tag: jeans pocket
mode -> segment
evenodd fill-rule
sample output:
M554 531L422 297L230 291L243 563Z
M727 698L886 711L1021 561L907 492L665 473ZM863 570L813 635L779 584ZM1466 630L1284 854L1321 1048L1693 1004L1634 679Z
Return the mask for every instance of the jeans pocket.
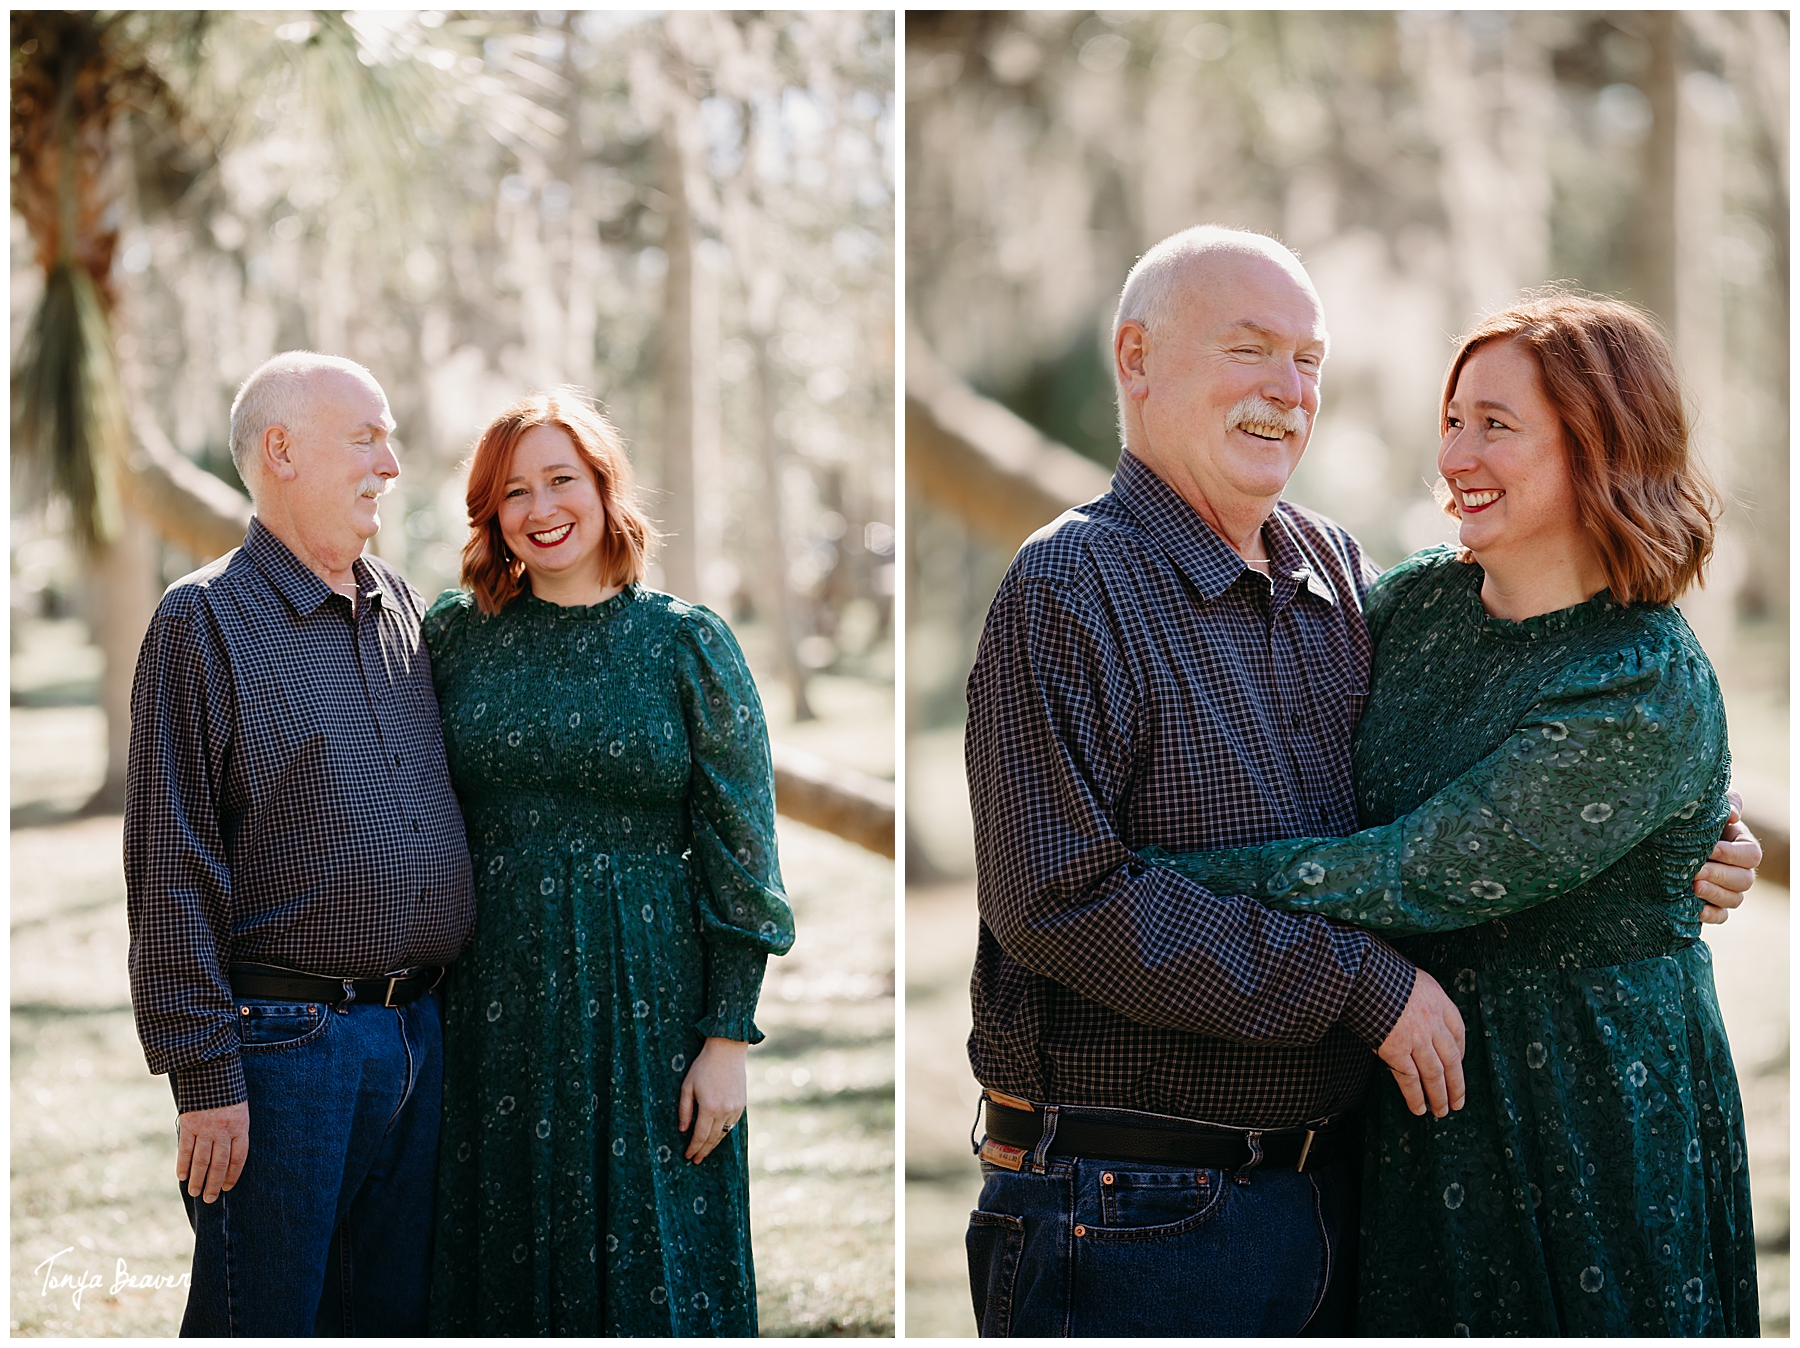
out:
M1186 1224L1208 1212L1220 1196L1222 1179L1219 1173L1202 1170L1181 1172L1168 1170L1134 1171L1122 1167L1099 1172L1100 1206L1104 1228L1116 1229L1115 1234L1157 1233L1164 1227L1186 1228Z
M1216 1210L1223 1196L1224 1174L1214 1171L1132 1170L1120 1167L1099 1173L1100 1208L1104 1225L1090 1231L1097 1239L1153 1239L1179 1234L1205 1222Z
M265 999L238 999L235 1004L237 1008L241 1052L262 1053L301 1048L322 1037L332 1019L327 1004L282 1002Z
M1024 1242L1024 1222L1020 1217L976 1209L971 1214L966 1240L973 1308L981 1337L1010 1337L1014 1291Z
M1092 1215L1074 1227L1071 1333L1080 1336L1292 1336L1305 1324L1318 1305L1322 1266L1315 1193L1307 1175L1256 1172L1247 1186L1218 1170L1175 1172L1108 1167L1096 1180L1102 1197L1096 1202L1092 1188L1078 1205L1077 1216Z

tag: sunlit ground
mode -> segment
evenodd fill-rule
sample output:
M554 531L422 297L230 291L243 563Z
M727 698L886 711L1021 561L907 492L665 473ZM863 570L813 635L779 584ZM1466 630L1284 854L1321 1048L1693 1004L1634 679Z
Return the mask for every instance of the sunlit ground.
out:
M977 923L973 882L957 881L908 891L906 902L906 1332L918 1336L962 1336L975 1334L962 1237L981 1185L968 1140L978 1089L968 1071L964 1045L969 1028L968 986ZM1745 1102L1764 1336L1789 1333L1789 890L1764 880L1726 926L1707 928L1721 1001ZM1741 633L1728 658L1715 657L1727 698L1738 782L1769 816L1787 817L1788 724L1785 679L1785 631ZM908 816L913 835L940 872L972 873L973 855L959 730L937 730L914 736L908 748Z
M103 723L90 701L94 655L72 623L32 630L14 662L15 690L37 705L12 708L12 1332L16 1335L98 1336L175 1334L186 1292L152 1282L187 1272L193 1240L172 1180L174 1112L166 1081L148 1075L130 1016L119 816L68 818L99 782ZM781 820L779 846L800 935L793 953L771 963L757 1020L769 1038L749 1054L752 1216L764 1335L888 1335L894 1325L893 864L829 835ZM824 754L834 719L853 755L863 738L874 748L844 761L879 772L879 737L867 724L893 713L890 688L828 679L805 747ZM785 707L771 696L771 719L782 736Z

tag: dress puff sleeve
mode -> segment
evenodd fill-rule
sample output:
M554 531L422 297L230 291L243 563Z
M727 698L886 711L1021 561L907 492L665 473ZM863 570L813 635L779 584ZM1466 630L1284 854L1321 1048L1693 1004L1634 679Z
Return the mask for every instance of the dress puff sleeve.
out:
M1696 856L1704 857L1726 816L1723 797L1729 769L1722 702L1710 666L1679 648L1650 646L1589 658L1550 681L1502 746L1399 820L1339 839L1292 839L1255 847L1180 854L1147 851L1143 858L1223 892L1244 892L1282 911L1317 913L1396 936L1455 930L1533 907L1582 885L1660 829L1688 833Z
M781 882L776 849L774 785L766 725L760 699L741 651L726 624L706 608L694 607L683 615L678 651L678 676L692 759L688 800L693 833L693 866L702 888L699 905L708 955L707 1015L696 1025L702 1034L753 1043L764 1038L752 1021L767 954L785 954L795 939L794 919Z
M434 690L440 701L444 698L446 677L454 670L468 622L474 613L474 597L470 592L454 588L443 591L427 610L421 622L422 636L430 656Z

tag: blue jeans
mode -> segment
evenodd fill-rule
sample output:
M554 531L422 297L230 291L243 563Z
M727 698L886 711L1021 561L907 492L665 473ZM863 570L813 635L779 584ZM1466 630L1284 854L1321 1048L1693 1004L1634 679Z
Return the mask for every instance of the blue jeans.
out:
M436 993L430 993L403 1008L236 999L250 1114L249 1157L236 1186L210 1205L181 1191L196 1238L190 1294L180 1333L187 1336L425 1335L427 1326L442 1069L441 1025Z
M1030 1161L1017 1173L983 1162L986 1181L968 1230L967 1245L974 1309L981 1336L1246 1336L1347 1335L1352 1327L1359 1163L1345 1159L1307 1174L1268 1166L1234 1172L1052 1156L1044 1174L1033 1173Z

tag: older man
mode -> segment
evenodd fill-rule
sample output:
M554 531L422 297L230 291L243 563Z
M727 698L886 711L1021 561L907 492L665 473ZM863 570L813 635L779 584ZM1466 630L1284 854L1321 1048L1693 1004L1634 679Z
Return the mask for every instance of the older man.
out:
M336 357L290 352L265 363L242 386L231 412L232 457L257 507L243 546L169 587L144 640L134 681L125 834L133 1003L150 1070L170 1074L180 1120L176 1172L197 1238L184 1335L404 1334L425 1332L441 1074L439 1014L431 989L469 937L474 914L463 824L450 784L420 622L421 600L396 573L362 551L379 526L378 500L398 470L386 397L367 369Z
M1149 844L1185 851L1355 830L1349 742L1367 687L1370 648L1359 605L1375 570L1343 529L1279 498L1310 437L1328 341L1318 294L1294 255L1261 236L1203 226L1157 244L1129 275L1114 325L1123 450L1111 491L1038 532L1017 555L993 603L969 686L968 769L976 832L981 924L972 991L971 1066L986 1089L985 1185L968 1234L972 1291L983 1334L1332 1334L1348 1332L1359 1167L1353 1116L1379 1055L1416 1113L1461 1107L1463 1022L1439 984L1367 932L1212 892L1136 857Z

